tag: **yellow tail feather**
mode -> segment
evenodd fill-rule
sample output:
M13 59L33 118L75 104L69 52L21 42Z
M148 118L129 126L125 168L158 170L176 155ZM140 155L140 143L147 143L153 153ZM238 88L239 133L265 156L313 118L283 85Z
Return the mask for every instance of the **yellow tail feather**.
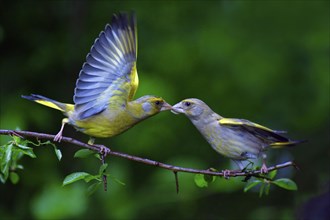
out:
M56 109L65 113L66 113L73 110L74 109L74 105L72 104L68 104L59 102L48 98L40 95L31 94L33 95L27 96L22 96L22 98L29 99L27 100L33 101L42 105L44 105L48 107Z

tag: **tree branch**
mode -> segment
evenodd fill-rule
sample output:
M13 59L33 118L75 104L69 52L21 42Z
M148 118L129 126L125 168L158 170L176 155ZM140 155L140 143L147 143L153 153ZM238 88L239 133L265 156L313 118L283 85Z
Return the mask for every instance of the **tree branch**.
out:
M177 188L178 192L177 172L182 172L198 174L202 174L215 176L234 177L244 176L248 178L252 176L260 178L268 178L261 175L260 170L248 171L232 171L228 173L220 172L216 172L208 169L206 170L202 170L190 168L186 168L163 163L145 158L143 158L116 151L112 151L108 148L104 146L96 145L90 145L69 137L63 137L62 142L69 143L81 147L96 151L100 153L105 152L105 157L108 155L116 156L137 162L169 170L174 172L176 178ZM0 135L4 135L17 136L22 138L25 137L34 137L38 139L54 140L55 135L27 131L9 130L0 130ZM297 168L296 164L291 161L284 163L269 167L268 166L268 171L278 170L283 168L292 166Z

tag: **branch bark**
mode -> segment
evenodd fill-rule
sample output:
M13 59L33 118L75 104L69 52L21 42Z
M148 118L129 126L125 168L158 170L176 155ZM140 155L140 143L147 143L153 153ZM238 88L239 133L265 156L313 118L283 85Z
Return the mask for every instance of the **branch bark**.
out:
M228 173L223 171L217 172L208 169L204 170L190 168L186 168L163 163L145 158L143 158L116 151L112 151L108 148L104 146L100 145L90 145L72 138L67 137L63 137L62 142L68 143L95 151L99 152L101 154L105 153L104 157L110 155L123 158L137 162L169 170L173 172L176 176L177 190L178 191L177 173L182 172L198 174L202 174L214 176L223 176L227 178L232 177L237 177L241 176L250 177L252 176L260 178L267 178L263 176L260 176L261 174L260 170L248 171L232 171ZM55 135L33 132L29 131L7 130L0 130L0 135L18 136L22 138L29 137L33 137L38 139L53 140ZM268 168L268 172L275 170L281 169L292 166L297 168L296 164L291 161L269 167Z

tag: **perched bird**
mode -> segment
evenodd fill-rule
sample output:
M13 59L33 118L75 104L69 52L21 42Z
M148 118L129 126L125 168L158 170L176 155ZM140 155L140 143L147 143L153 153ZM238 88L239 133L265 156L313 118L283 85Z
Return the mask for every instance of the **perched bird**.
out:
M242 171L244 168L242 160L255 159L259 157L263 157L263 163L261 169L261 173L267 173L268 171L265 161L266 157L265 151L270 147L273 148L279 148L287 146L291 146L303 142L291 140L281 135L285 131L276 131L244 119L224 118L213 111L209 106L199 99L193 98L188 98L176 104L172 107L172 112L176 114L181 113L185 114L191 121L212 147L216 152L234 160Z
M138 76L136 68L137 52L137 35L136 18L134 13L121 13L113 15L111 25L107 24L104 31L101 32L91 48L82 67L77 81L73 99L74 104L62 103L39 95L21 96L24 98L61 111L68 117L62 120L62 125L60 130L53 140L61 142L64 125L68 123L73 126L79 131L91 136L89 144L93 144L95 136L103 138L115 136L125 131L141 121L159 113L164 110L170 110L171 106L163 99L159 97L149 95L133 100L134 95L138 87Z

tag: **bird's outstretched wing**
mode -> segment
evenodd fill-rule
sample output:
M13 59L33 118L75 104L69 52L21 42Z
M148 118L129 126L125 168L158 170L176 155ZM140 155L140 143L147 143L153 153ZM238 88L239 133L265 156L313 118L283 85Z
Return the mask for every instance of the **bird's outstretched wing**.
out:
M101 32L99 36L95 41L80 72L76 85L74 97L75 109L78 119L81 120L97 114L105 110L110 103L114 106L121 106L132 99L138 87L138 77L136 69L137 49L137 37L136 18L134 13L129 14L125 13L119 13L118 15L114 15L112 19L111 25L106 25L105 30Z
M234 127L243 131L248 132L270 144L276 144L280 145L281 142L282 144L283 145L288 145L292 142L289 139L279 134L284 133L286 132L284 131L276 131L253 122L243 119L225 118L223 118L219 120L219 124L222 125L227 126Z

